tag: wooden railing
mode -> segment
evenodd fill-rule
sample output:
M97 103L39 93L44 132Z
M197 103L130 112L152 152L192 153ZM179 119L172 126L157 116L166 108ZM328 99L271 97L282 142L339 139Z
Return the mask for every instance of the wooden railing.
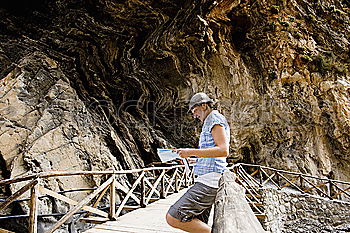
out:
M0 181L0 187L6 185L22 182L28 183L10 196L0 204L0 212L16 201L29 201L29 212L28 219L29 227L28 231L31 233L37 233L38 218L40 212L38 203L41 198L48 197L67 203L73 207L60 218L47 232L51 233L58 229L70 218L78 213L82 215L80 211L84 210L81 220L93 222L101 222L115 219L121 215L123 210L131 210L143 207L158 199L165 198L171 193L178 192L182 187L187 187L193 183L193 168L189 174L185 173L183 164L170 167L154 167L141 169L118 171L87 171L65 172L53 172L17 177L11 179ZM44 184L45 179L61 177L86 176L86 175L95 176L107 176L109 178L96 188L83 190L91 192L79 202L64 195L64 191L58 192L47 188ZM128 187L119 182L118 176L132 174L135 181ZM108 195L109 204L107 207L108 213L97 207L105 195ZM30 198L26 199L19 199L22 195L30 190ZM116 204L116 196L120 197L120 202ZM90 218L91 213L100 217ZM69 190L69 192L82 191L82 190ZM17 217L15 216L6 216L9 217ZM46 214L45 216L51 216Z
M254 177L247 173L244 169L244 164L239 163L241 164L236 164L231 167L230 166L230 170L234 172L236 175L236 182L237 182L243 186L246 192L246 196L245 194L246 199L254 213L256 217L261 218L265 218L265 214L264 207L261 200L261 195L260 190L262 187L256 180Z
M29 228L30 233L37 233L38 217L57 216L62 216L47 232L53 232L62 226L67 220L76 215L81 220L95 223L115 219L121 215L123 210L131 210L144 207L156 200L167 197L171 193L178 192L181 188L190 186L194 181L193 168L190 174L185 174L183 164L170 167L153 167L141 169L117 171L91 171L57 172L40 173L31 175L16 177L11 179L0 181L0 187L22 182L27 182L19 189L0 203L0 213L14 202L23 202L28 201L29 210L29 214L24 216L19 216L28 218ZM350 201L350 182L327 179L299 173L285 171L258 165L240 163L233 165L230 170L237 174L237 181L246 189L246 198L255 213L257 217L264 217L264 210L260 201L261 196L260 189L269 185L280 190L289 188L292 191L297 191L301 193L307 193L331 199L337 199L345 201ZM91 188L58 191L52 190L45 186L45 181L50 178L67 177L73 176L98 176L105 177L104 182L97 187ZM45 197L49 197L67 203L73 207L68 212L64 213L40 214L39 204L39 200ZM66 196L65 193L83 192L89 193L81 199L83 200L77 201ZM119 176L132 175L132 181L129 185L123 185ZM25 192L30 192L30 197L26 199L19 199ZM1 219L17 217L16 216L5 216L0 216ZM107 196L108 201L101 201ZM103 208L98 205L102 203L105 205ZM117 195L120 201L116 201Z
M260 194L259 190L262 188L271 187L280 190L288 189L293 192L298 192L304 194L309 194L318 196L332 200L340 200L350 202L350 182L317 177L305 174L280 170L264 166L250 164L238 163L229 168L236 173L238 177L238 182L242 184L246 189L248 202L252 203L252 207L257 215L263 215L263 210L260 208L261 204L259 200Z

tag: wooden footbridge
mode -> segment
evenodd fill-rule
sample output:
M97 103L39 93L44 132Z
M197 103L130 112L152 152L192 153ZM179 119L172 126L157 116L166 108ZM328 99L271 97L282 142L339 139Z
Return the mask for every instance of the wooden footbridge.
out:
M154 202L147 206L147 208L140 208L129 213L119 217L114 221L108 221L102 224L97 225L91 229L85 232L88 233L112 233L116 232L143 233L153 233L157 232L162 233L178 233L183 231L170 227L166 222L165 218L165 214L171 205L184 194L187 189L188 188L184 188L177 193L169 195L166 199L162 199Z
M79 221L87 223L97 224L93 229L86 231L91 233L118 232L181 232L170 228L166 225L164 217L168 208L193 182L193 172L186 174L183 164L166 167L153 167L141 169L117 171L86 171L41 173L17 177L0 181L0 187L4 189L9 185L16 184L19 189L9 197L0 200L0 213L4 213L15 203L29 207L28 215L16 215L6 214L0 215L0 222L9 219L24 218L28 219L28 232L33 233L38 232L38 222L49 217L56 220L46 232L53 232L67 228L64 224L68 221ZM264 207L261 202L261 189L267 186L279 189L287 189L302 193L307 193L331 199L350 200L350 183L342 181L320 178L304 174L285 171L262 166L241 163L233 165L230 170L237 175L237 181L246 189L246 199L258 218L264 218ZM98 176L105 181L97 187L62 191L52 190L44 184L50 178L56 179L73 176ZM66 213L42 213L39 207L39 203L43 198L47 202L58 201L68 203L71 207ZM74 200L72 193L82 193L86 194L79 200ZM28 198L19 198L29 191ZM13 229L7 229L10 233Z

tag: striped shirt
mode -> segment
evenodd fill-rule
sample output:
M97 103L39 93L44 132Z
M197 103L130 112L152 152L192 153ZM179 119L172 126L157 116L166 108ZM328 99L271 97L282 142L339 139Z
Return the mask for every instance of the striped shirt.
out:
M199 146L200 149L214 147L216 146L214 139L211 132L212 128L216 125L220 125L224 127L225 131L225 134L228 144L230 140L230 130L229 126L225 117L216 110L213 110L205 119L202 127L202 131L200 135ZM197 159L194 167L194 171L195 175L200 176L211 172L222 173L227 170L226 165L227 167L226 157L206 158L201 157L197 157Z

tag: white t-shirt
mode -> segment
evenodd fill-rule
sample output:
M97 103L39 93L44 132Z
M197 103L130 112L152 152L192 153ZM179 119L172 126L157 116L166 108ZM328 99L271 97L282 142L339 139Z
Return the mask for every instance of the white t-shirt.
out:
M213 172L196 177L198 178L195 178L195 182L199 182L213 188L218 188L219 186L219 180L221 176L221 173Z

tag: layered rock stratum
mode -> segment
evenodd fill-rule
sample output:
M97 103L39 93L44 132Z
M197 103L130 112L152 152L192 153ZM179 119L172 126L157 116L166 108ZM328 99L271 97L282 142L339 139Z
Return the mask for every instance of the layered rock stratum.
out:
M163 0L159 1L145 0L87 0L41 0L27 1L13 0L0 2L0 155L2 178L11 178L19 175L56 170L115 170L139 168L159 160L156 154L157 147L196 147L200 126L187 113L187 102L193 93L203 90L218 102L218 107L228 119L231 127L231 156L240 156L242 162L253 163L335 179L350 180L350 101L349 1L342 0L294 0L286 1L246 0ZM75 177L75 181L55 180L47 185L56 190L100 184L101 180ZM6 196L17 189L15 185L4 191Z

